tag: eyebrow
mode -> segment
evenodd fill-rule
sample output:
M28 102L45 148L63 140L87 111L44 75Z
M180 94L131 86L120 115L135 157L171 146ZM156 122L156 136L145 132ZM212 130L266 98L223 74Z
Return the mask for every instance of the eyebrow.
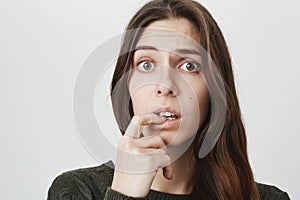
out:
M175 52L179 54L187 54L200 55L201 52L196 49L176 49ZM160 50L152 46L138 46L135 50L135 51L142 50L149 50L158 51Z
M158 49L154 47L150 46L139 46L137 47L136 47L135 51L142 50L151 50L158 51Z

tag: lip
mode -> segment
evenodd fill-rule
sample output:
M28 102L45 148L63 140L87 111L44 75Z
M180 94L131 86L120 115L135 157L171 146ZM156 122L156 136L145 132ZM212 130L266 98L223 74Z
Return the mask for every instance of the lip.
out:
M153 113L157 114L161 112L169 112L174 113L177 117L176 119L172 120L165 120L164 122L160 123L153 123L149 126L153 129L158 130L168 130L175 129L179 128L182 118L181 119L181 114L175 110L169 107L162 107L157 109L153 112Z
M154 111L155 114L157 114L161 112L169 112L173 113L179 118L181 118L181 114L175 110L169 107L162 107Z
M181 118L178 118L174 120L165 120L164 122L160 123L152 123L150 126L151 129L158 130L170 130L179 128L181 122Z

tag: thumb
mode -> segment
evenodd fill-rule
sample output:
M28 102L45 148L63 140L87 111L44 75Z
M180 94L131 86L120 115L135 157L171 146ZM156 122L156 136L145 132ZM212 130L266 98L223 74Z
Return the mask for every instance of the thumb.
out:
M173 169L171 165L167 165L169 166L163 167L162 171L163 169L163 176L167 179L171 180L173 177Z

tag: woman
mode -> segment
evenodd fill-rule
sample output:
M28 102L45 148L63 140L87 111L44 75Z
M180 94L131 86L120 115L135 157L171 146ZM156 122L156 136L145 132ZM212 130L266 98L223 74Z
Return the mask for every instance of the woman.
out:
M241 118L240 110L235 88L230 57L224 38L218 26L208 11L197 2L188 0L154 0L142 7L130 21L122 44L122 48L116 66L111 85L111 95L114 113L123 136L119 142L119 149L115 169L108 167L111 163L94 168L77 170L65 173L56 178L49 190L48 199L182 199L254 199L289 199L288 194L275 187L256 183L248 160L245 131Z

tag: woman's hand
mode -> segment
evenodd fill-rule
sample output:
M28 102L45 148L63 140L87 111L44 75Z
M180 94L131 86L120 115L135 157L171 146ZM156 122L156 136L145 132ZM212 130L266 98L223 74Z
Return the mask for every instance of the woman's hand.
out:
M172 168L166 165L170 164L171 160L166 151L166 145L162 137L156 134L151 136L140 138L140 136L143 126L149 125L152 123L163 123L166 119L155 114L148 114L146 115L135 115L132 119L124 135L120 140L118 144L118 152L114 174L112 185L112 189L128 196L137 197L143 197L147 196L155 176L158 168L163 168L165 178L170 179L172 178Z

